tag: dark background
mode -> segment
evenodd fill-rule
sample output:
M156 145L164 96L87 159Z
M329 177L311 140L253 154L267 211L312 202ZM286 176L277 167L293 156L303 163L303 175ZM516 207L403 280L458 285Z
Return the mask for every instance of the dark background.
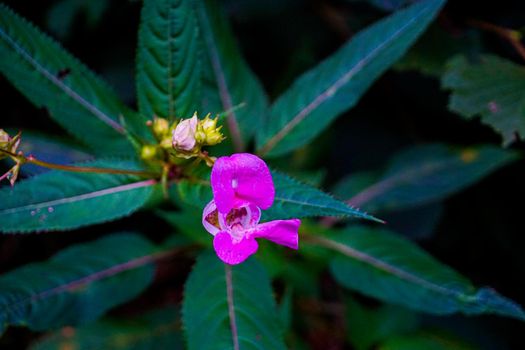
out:
M392 153L406 145L427 142L442 142L454 144L501 143L500 137L477 120L467 122L446 110L448 95L440 89L438 80L413 72L390 71L377 81L355 108L341 116L332 127L316 140L311 159L307 163L311 169L326 168L328 176L323 186L328 189L341 177L355 170L378 169ZM525 306L525 225L523 220L525 191L525 164L520 160L494 173L468 189L446 200L443 215L432 236L418 242L439 260L451 266L480 286L489 285L520 304ZM228 0L225 4L244 55L272 98L282 92L298 74L313 66L340 46L359 28L387 14L375 7L356 1ZM113 85L120 96L131 106L135 106L134 60L141 1L109 0L107 8L95 21L80 10L69 27L50 22L50 12L59 1L10 0L4 2L24 17L58 38L65 47ZM118 228L143 228L155 240L161 239L166 224L151 215L140 213L131 218L107 225L100 225L72 232L5 236L0 237L0 271L4 272L28 262L45 259L61 248L78 241L89 240ZM487 316L473 317L455 316L439 318L429 317L426 322L450 326L465 337L489 349L518 349L524 347L525 327L520 322L499 317ZM523 0L491 2L450 0L436 23L458 33L468 30L467 19L479 19L511 28L525 27L525 8ZM67 135L43 111L34 107L4 79L0 76L0 95L2 99L1 128L37 130L56 135ZM154 297L180 299L180 283L186 274L183 263L179 271L171 272L177 279L161 282L142 299L150 300ZM497 54L520 64L524 63L508 43L489 33L479 33L484 51ZM11 329L0 341L0 348L23 348L34 335L25 329ZM524 143L515 143L511 148L523 150ZM139 301L133 308L138 308L152 301Z

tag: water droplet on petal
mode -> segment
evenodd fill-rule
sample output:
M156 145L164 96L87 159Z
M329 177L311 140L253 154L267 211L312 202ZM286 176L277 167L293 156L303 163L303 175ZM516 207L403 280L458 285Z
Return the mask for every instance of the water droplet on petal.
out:
M490 101L488 104L488 106L489 110L493 113L497 113L499 112L499 108L498 104L494 101Z

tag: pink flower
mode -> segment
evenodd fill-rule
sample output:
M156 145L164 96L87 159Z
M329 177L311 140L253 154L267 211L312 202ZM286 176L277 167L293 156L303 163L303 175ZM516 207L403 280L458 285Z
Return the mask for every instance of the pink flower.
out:
M204 228L214 236L213 246L218 256L224 262L232 265L241 263L258 250L258 244L255 238L263 238L284 246L294 249L298 249L298 229L301 221L297 219L285 220L277 220L259 224L262 209L267 209L273 204L275 193L272 177L268 168L264 161L252 154L235 154L229 157L221 157L215 162L211 175L211 182L214 199L204 208L202 220Z

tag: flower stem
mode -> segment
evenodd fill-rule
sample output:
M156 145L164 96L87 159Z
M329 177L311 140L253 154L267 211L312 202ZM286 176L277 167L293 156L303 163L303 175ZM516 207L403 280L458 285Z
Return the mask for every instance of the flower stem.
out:
M27 157L22 154L17 154L10 152L6 150L0 149L0 153L1 152L15 159L17 159L22 163L28 163L51 169L61 170L70 172L91 173L123 174L132 175L142 176L143 177L154 178L158 177L158 174L153 172L138 170L130 170L122 169L106 168L94 167L78 166L64 165L46 162L37 159L31 155Z
M495 25L484 21L476 20L470 20L469 24L480 29L492 32L498 35L509 42L514 48L521 57L525 60L525 46L521 42L521 35L519 31Z

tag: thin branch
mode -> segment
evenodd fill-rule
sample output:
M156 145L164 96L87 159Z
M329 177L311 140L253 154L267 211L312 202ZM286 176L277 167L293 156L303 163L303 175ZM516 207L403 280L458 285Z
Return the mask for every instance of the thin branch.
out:
M130 170L122 169L106 168L94 167L78 166L64 165L52 163L47 162L39 160L31 155L27 157L22 154L16 154L6 150L0 148L0 152L1 152L13 158L18 159L23 163L28 163L51 169L61 170L66 171L72 172L87 173L96 173L119 174L135 175L145 177L151 178L155 178L159 176L159 174L153 172L138 170Z
M233 346L234 350L239 350L239 346L238 331L235 312L234 305L233 287L232 274L232 269L231 265L225 264L226 286L227 291L228 313L229 311L230 326L232 334L233 342Z
M521 57L525 60L525 46L521 42L521 35L519 31L495 25L494 24L479 20L470 20L468 23L472 26L487 31L492 32L496 34L510 43Z

